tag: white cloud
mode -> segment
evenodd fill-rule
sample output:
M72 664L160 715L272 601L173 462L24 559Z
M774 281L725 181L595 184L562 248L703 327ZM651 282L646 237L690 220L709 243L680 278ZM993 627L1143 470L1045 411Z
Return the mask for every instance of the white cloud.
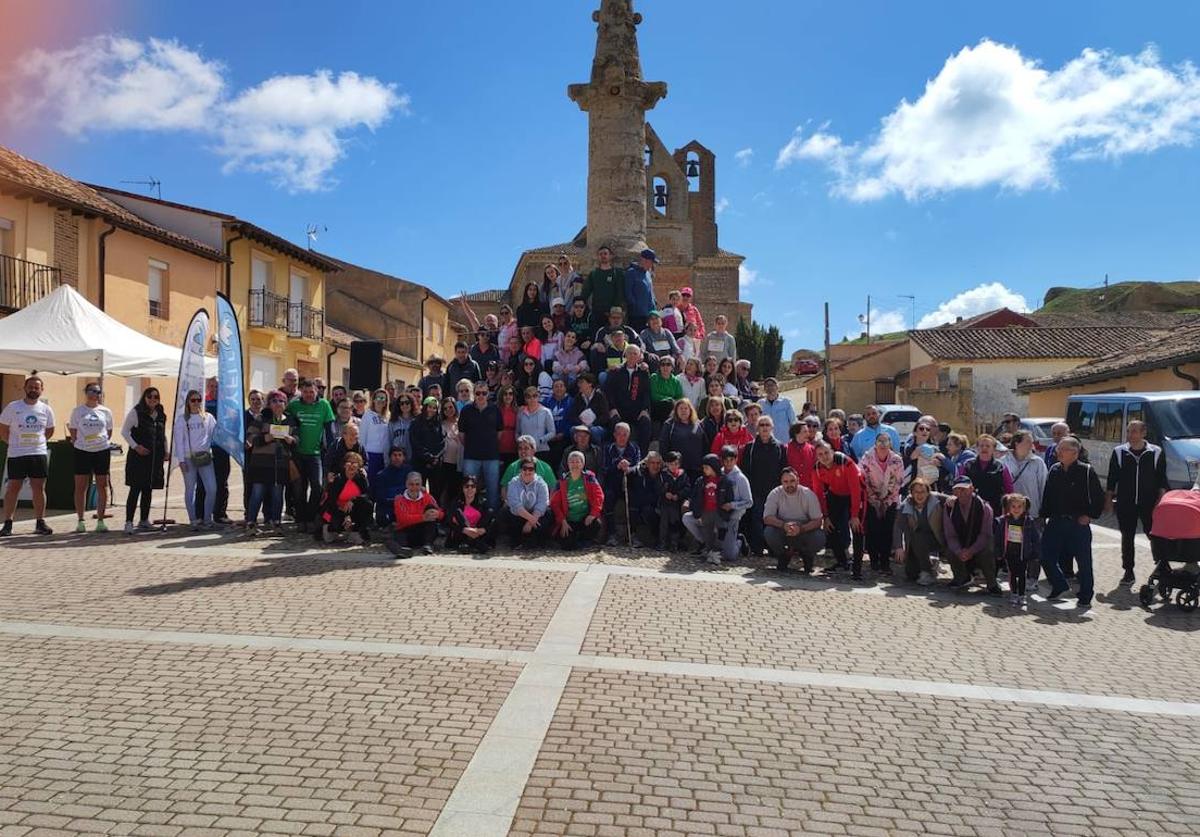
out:
M277 76L243 92L223 108L226 119L221 131L221 152L227 156L226 171L240 167L273 173L280 182L296 190L310 191L322 188L329 172L345 152L345 132L361 126L373 131L395 111L408 113L409 97L396 94L394 86L351 72L345 72L335 77L326 70L305 76Z
M734 158L738 165L743 168L748 167L752 162L754 154L754 150L750 147L746 147L735 152Z
M956 321L958 317L968 318L998 308L1005 307L1020 312L1027 312L1030 308L1024 296L1009 289L999 282L984 283L963 292L939 305L937 309L922 317L917 324L917 328L931 328Z
M744 290L754 284L758 279L759 274L757 270L751 269L743 263L739 265L739 287Z
M88 130L161 130L202 129L224 90L223 68L219 62L209 61L176 41L151 38L145 43L118 36L104 35L87 38L74 47L57 51L32 50L16 62L17 89L10 106L14 118L34 119L47 112L63 132L77 136Z
M730 201L726 197L722 196L716 201L715 208L715 213L720 216L724 211L728 209L730 205Z
M1107 158L1150 152L1169 145L1191 145L1200 131L1200 74L1191 62L1167 67L1153 47L1131 56L1089 48L1056 70L1047 70L1011 46L984 40L951 56L915 101L904 100L882 120L878 134L861 143L847 143L823 126L807 135L802 125L777 155L777 168L809 159L827 164L835 175L831 193L863 202L899 193L910 201L950 191L997 185L1017 192L1058 186L1058 166L1062 159Z
M178 42L151 38L144 43L124 37L105 35L88 38L71 48L55 51L32 50L16 62L17 90L9 102L8 115L24 119L48 117L65 133L78 137L95 131L190 131L217 138L216 152L226 158L225 171L241 168L272 173L279 184L292 191L311 191L329 186L331 169L345 153L351 132L359 128L376 129L394 113L408 113L409 98L377 79L346 71L336 76L324 69L309 75L275 76L240 92L229 91L223 65Z

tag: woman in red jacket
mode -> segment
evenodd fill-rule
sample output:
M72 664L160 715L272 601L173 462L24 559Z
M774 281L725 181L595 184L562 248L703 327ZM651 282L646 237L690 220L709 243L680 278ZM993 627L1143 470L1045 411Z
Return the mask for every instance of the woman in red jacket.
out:
M814 477L816 462L816 450L813 443L813 434L808 424L802 421L798 421L789 428L790 440L786 447L787 464L795 470L802 486L815 489Z
M856 537L861 537L865 512L863 478L858 466L848 455L834 451L826 440L820 440L814 444L817 462L814 472L813 483L824 516L826 531L832 533L829 541L835 556L834 571L844 571L847 567L847 549Z
M414 548L420 548L426 555L433 554L433 545L437 536L437 522L443 518L444 513L432 496L423 486L423 476L414 470L407 477L405 491L396 496L394 503L395 531L386 544L389 551L398 558L408 558L412 556Z
M568 472L558 481L557 488L550 498L550 505L555 518L553 537L565 550L571 550L581 543L594 543L599 535L604 501L603 489L593 472L584 470L585 457L581 451L572 451L567 458Z
M370 491L363 469L364 459L354 451L345 454L342 465L342 473L331 475L331 480L322 497L321 510L322 525L319 533L325 543L331 543L350 529L350 542L357 544L369 543L369 527L371 522L373 505L370 498Z
M744 425L744 415L736 409L726 411L724 415L725 419L725 426L716 434L709 452L719 455L723 447L732 446L736 448L740 457L742 449L753 440L753 435Z

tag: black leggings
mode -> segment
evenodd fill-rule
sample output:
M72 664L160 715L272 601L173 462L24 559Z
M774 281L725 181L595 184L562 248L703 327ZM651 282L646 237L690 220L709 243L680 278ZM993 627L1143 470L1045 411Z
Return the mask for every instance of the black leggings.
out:
M152 488L130 487L126 504L126 523L132 523L135 509L139 504L140 497L140 522L145 522L149 520L152 496Z

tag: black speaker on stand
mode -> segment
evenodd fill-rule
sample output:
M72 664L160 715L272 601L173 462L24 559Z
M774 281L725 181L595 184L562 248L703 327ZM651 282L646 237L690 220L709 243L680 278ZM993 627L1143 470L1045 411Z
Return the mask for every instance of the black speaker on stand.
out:
M382 343L374 341L351 341L350 348L349 389L354 390L362 389L370 392L380 387L382 382Z

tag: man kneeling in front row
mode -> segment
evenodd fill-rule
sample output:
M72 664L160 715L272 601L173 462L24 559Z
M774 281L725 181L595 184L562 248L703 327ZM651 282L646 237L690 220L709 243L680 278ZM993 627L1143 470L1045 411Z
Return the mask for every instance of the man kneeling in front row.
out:
M803 575L812 574L816 554L825 546L825 536L822 530L822 513L817 495L809 488L800 484L796 471L788 466L781 471L780 485L770 491L766 498L763 513L763 536L770 553L778 559L777 568L781 571L787 570L793 557L800 556L803 561Z

